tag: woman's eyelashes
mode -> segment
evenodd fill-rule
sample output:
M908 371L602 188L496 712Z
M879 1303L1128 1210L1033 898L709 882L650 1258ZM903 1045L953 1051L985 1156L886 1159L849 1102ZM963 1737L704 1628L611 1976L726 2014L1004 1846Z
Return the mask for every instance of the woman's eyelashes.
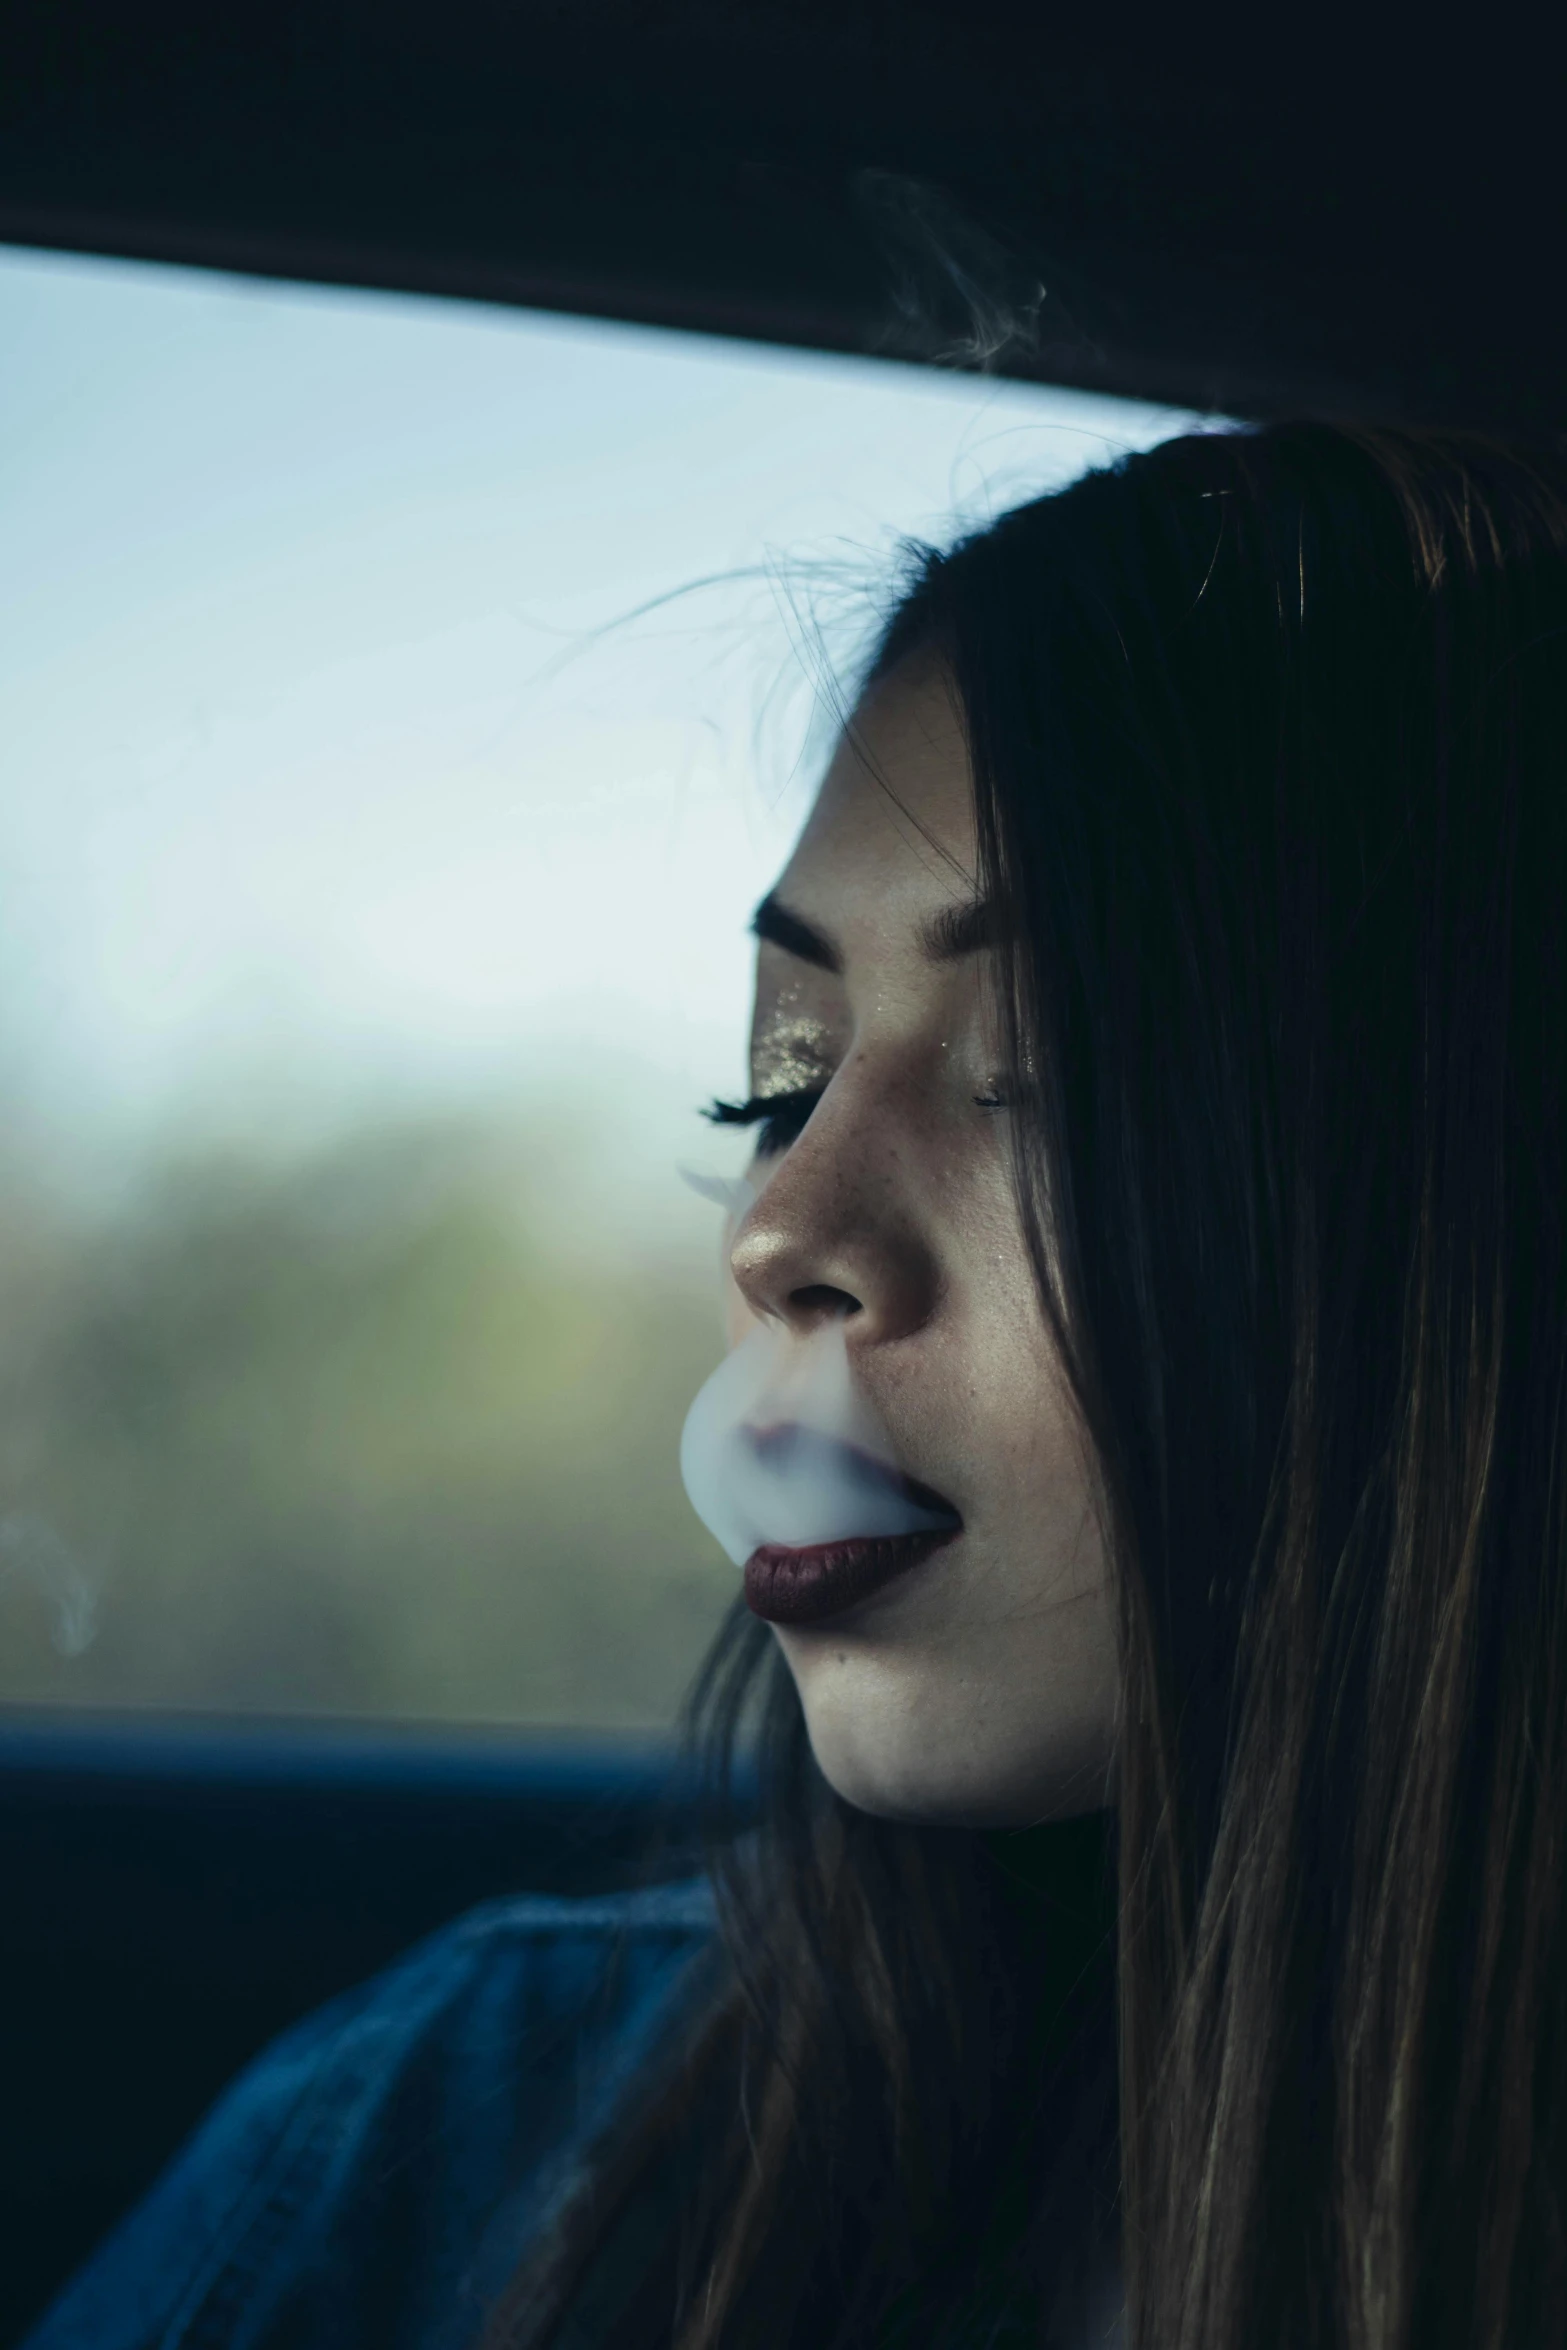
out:
M787 1149L799 1136L826 1088L824 1084L753 1096L739 1103L716 1100L705 1114L715 1124L757 1128L757 1155L774 1156Z
M779 1155L796 1141L826 1090L825 1077L820 1084L753 1095L741 1103L716 1100L704 1114L714 1124L757 1128L757 1154L763 1157ZM1007 1108L1011 1101L1000 1079L988 1080L971 1098L975 1107L989 1113Z

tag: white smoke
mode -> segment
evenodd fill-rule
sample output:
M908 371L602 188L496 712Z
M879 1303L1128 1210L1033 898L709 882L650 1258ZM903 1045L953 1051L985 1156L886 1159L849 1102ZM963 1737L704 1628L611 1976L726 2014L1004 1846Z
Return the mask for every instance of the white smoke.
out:
M680 1452L682 1477L693 1508L738 1567L763 1545L803 1548L855 1538L890 1537L951 1528L955 1516L913 1487L899 1468L886 1434L853 1379L842 1317L800 1334L774 1323L759 1323L727 1357L699 1392L685 1421Z
M13 1512L0 1519L0 1582L11 1579L31 1585L53 1608L52 1644L60 1655L73 1658L85 1652L95 1638L100 1594L98 1582L54 1528L45 1520L32 1512Z

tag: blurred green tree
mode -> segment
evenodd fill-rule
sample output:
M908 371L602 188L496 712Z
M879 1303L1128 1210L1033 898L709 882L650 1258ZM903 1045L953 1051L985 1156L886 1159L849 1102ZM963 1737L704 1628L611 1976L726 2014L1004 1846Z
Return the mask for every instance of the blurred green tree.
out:
M363 1133L305 1160L231 1151L168 1160L115 1215L93 1227L18 1180L0 1202L0 1700L285 1711L624 1730L666 1725L735 1579L683 1499L675 1460L681 1416L719 1347L712 1277L666 1252L563 1241L558 1210L543 1214L524 1171L536 1156L561 1184L560 1134L539 1121L536 1154L467 1123Z

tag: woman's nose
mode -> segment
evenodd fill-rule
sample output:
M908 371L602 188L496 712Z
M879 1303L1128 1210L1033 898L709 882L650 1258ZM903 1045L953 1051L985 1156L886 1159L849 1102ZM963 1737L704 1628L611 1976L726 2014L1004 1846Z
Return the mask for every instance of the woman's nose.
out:
M805 1333L827 1318L853 1318L852 1342L859 1347L910 1334L930 1318L939 1277L934 1249L900 1174L896 1154L875 1149L849 1131L848 1122L823 1115L827 1103L775 1166L736 1234L729 1261L734 1279L752 1313Z

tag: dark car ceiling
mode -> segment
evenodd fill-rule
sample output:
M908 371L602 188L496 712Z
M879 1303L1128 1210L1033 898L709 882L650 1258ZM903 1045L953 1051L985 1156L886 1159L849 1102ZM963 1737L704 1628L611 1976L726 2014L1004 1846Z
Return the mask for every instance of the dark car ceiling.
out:
M981 346L1007 372L1244 414L1295 408L1554 431L1567 407L1562 76L1541 15L1517 25L1482 11L1451 41L1432 13L1221 16L1092 1L1021 9L987 0L228 0L6 0L0 11L0 236L16 241L511 301L827 348L961 359Z

